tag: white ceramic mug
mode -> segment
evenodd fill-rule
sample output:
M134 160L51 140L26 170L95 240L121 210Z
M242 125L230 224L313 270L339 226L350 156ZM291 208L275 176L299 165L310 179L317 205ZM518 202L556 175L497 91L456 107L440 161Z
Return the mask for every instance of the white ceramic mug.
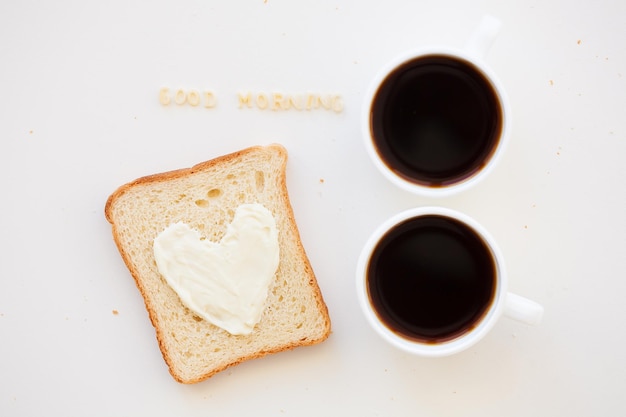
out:
M366 149L374 164L386 178L400 187L414 193L432 197L449 195L471 187L488 175L500 158L509 140L510 122L510 112L508 100L502 85L484 59L500 27L499 20L487 15L467 42L465 48L459 50L445 47L431 47L405 53L391 61L377 74L365 96L361 125ZM416 74L417 65L426 65L423 60L434 57L448 60L450 67L461 64L467 67L452 79L471 78L466 85L469 92L478 81L485 88L478 88L462 105L458 96L447 99L450 89L460 92L467 89L450 87L451 83L443 79L440 93L437 87L432 87L433 91L424 91L424 97L418 98L419 86L406 87L406 74ZM468 143L467 135L472 141L484 136L486 141L482 150L470 147L462 150L468 153L462 158L439 163L427 152L433 152L444 143ZM420 112L399 104L392 106L394 92L406 90L401 97L413 96L417 103L428 103ZM437 143L420 142L416 139L443 135L447 135L445 140L437 139ZM399 114L403 111L417 113L421 122ZM476 125L468 124L467 120L483 120L483 117L492 117ZM396 133L404 123L416 123L406 127L406 132ZM449 115L447 113L454 103L458 103L458 110ZM484 108L480 117L470 116L473 112ZM468 115L466 121L458 122L466 110ZM433 86L432 82L425 80L421 86ZM433 110L435 101L443 110ZM421 169L430 170L422 176ZM451 154L460 152L455 148Z
M402 212L388 219L375 230L365 245L358 261L356 275L358 301L368 323L384 340L405 351L422 356L437 357L450 355L466 349L478 342L489 332L502 315L530 325L537 325L543 317L543 307L536 302L508 292L506 270L502 254L492 236L480 224L470 217L457 211L441 207L419 207ZM380 268L400 268L398 274L405 275L401 279L430 279L428 291L421 295L408 286L399 288L405 302L417 303L424 296L431 297L430 288L440 279L445 283L435 291L454 291L453 302L427 307L419 313L438 325L458 320L449 316L448 311L456 309L460 305L474 305L465 302L465 297L475 293L471 286L480 285L472 281L460 287L447 281L449 277L439 273L438 269L451 267L456 280L465 280L476 274L482 264L492 266L491 286L483 306L466 324L444 336L433 337L428 340L403 327L407 317L401 317L394 322L396 316L410 314L395 308L395 295L377 294L383 278L396 279L389 271ZM457 239L460 235L464 245L467 239L476 239L469 247L478 247L478 258L472 254L468 264L466 254L456 251ZM385 259L385 252L406 252L399 261L395 258ZM394 246L393 242L413 242L407 239L415 239L415 246L409 246L402 243ZM435 267L421 265L430 261L432 256L439 259L433 261ZM423 225L424 219L441 223L431 223L411 229L412 225ZM452 246L443 244L441 239L451 239ZM377 302L376 297L388 299L386 303ZM438 234L442 227L446 228L443 238ZM418 247L427 248L420 253ZM448 300L447 293L441 296ZM405 266L405 262L416 263ZM447 229L450 223L454 229ZM461 317L468 317L465 311ZM443 317L440 321L438 315Z

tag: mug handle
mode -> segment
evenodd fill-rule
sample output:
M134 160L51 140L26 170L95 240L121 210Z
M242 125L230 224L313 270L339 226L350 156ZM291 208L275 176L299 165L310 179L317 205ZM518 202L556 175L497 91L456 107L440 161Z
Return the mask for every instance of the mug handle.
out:
M543 306L534 301L512 293L507 293L504 310L504 315L510 318L529 325L538 325L542 319L544 310Z
M500 20L490 15L485 15L478 26L468 40L465 47L466 52L476 58L484 59L492 45L495 38L498 33L501 26Z

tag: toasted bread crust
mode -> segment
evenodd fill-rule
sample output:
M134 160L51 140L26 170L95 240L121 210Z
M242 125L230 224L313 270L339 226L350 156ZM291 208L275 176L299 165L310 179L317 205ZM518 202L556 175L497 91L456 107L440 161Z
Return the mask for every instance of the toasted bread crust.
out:
M312 345L324 341L330 334L330 317L320 289L301 240L288 194L286 180L287 151L280 145L275 144L266 147L256 146L225 155L190 167L141 177L118 188L107 200L104 211L106 219L112 226L113 238L123 260L130 272L144 300L151 322L154 327L161 352L171 374L176 381L187 384L195 383L204 380L225 369L248 360L306 345ZM235 356L230 360L213 367L205 372L189 375L181 370L177 358L181 353L171 351L173 344L168 341L168 326L157 312L159 306L155 304L155 297L150 294L144 274L137 266L136 260L127 249L128 244L123 241L115 207L120 198L139 187L147 184L168 183L174 180L188 177L193 174L237 163L259 152L271 152L276 154L280 160L277 194L273 197L279 199L286 222L282 224L289 229L280 231L294 237L287 243L295 245L294 249L305 273L309 289L316 304L317 313L321 318L323 329L321 333L268 346L260 350L239 356ZM180 303L178 314L192 314ZM283 258L283 248L281 248L281 263L286 262Z

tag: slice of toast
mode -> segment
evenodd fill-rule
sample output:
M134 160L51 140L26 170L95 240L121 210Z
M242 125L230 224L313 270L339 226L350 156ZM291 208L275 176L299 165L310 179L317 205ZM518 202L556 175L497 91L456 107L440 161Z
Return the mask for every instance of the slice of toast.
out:
M330 334L330 318L314 273L301 242L286 186L287 151L280 145L253 147L208 161L189 168L143 177L120 187L107 199L104 216L112 225L113 237L121 255L144 299L162 354L172 376L181 383L193 383L201 381L230 366L269 354L324 341ZM273 213L277 226L280 255L279 266L269 288L263 315L251 334L235 336L199 317L182 304L177 294L166 282L158 270L153 253L153 241L158 234L171 224L180 221L199 231L205 238L216 242L221 239L238 206L245 203L260 203Z

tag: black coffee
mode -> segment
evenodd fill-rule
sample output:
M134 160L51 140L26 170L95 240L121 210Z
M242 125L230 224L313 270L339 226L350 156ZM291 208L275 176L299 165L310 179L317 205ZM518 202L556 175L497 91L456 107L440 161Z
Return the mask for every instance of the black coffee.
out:
M466 61L441 55L433 55L414 59L402 65L388 75L377 92L373 101L370 120L374 143L378 153L388 167L406 180L419 184L434 187L445 186L469 178L479 171L491 157L497 145L502 127L502 112L498 97L491 84L478 69Z
M482 239L468 226L456 220L437 215L428 215L407 220L391 229L381 240L371 256L367 271L368 281L367 286L370 300L381 321L390 329L408 339L429 343L435 343L450 340L472 329L483 316L493 301L495 291L496 267L490 250Z

